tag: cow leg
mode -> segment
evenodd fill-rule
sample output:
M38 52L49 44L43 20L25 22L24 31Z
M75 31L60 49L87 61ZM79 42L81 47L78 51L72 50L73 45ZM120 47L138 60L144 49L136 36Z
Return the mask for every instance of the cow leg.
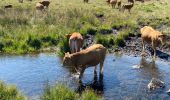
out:
M100 75L104 76L103 75L103 62L100 62Z
M97 75L97 66L95 66L94 71L94 75Z
M156 48L154 44L154 41L152 41L152 47L154 51L153 59L155 62L156 56Z
M142 40L142 53L146 52L145 51L145 46L143 38Z
M85 68L82 68L80 72L79 80L80 79L81 79L85 70Z

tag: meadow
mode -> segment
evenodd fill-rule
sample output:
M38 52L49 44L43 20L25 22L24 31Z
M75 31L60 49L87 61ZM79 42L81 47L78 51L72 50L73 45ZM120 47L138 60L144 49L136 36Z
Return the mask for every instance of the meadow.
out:
M109 48L113 47L122 46L124 45L124 40L130 35L136 35L140 33L139 30L143 25L149 25L166 34L170 33L169 32L170 26L170 14L169 16L170 10L170 5L167 0L154 0L148 1L144 3L139 2L135 2L130 15L127 11L123 12L113 8L107 4L105 0L89 0L88 5L81 0L52 0L48 10L43 11L43 12L35 10L35 5L38 0L33 0L32 2L25 0L24 3L20 3L16 0L2 0L0 4L0 52L10 54L21 54L38 52L45 51L50 51L54 49L58 51L61 56L64 52L69 51L67 42L68 42L65 36L67 34L74 32L74 31L79 32L85 37L89 34L95 36L95 42L100 43ZM4 5L8 4L12 4L14 8L10 9L4 9ZM122 0L123 4L127 3L127 0ZM115 30L117 33L116 35Z

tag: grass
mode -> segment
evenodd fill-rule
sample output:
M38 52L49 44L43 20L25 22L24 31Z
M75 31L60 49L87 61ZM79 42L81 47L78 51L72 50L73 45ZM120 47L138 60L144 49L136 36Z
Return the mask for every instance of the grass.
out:
M96 96L98 95L93 92L95 91L89 90L85 90L81 95L68 88L68 87L62 84L58 84L55 86L51 87L47 86L45 89L44 93L41 98L41 100L103 100L103 98L98 96Z
M35 0L31 2L26 1L22 4L15 0L3 0L0 3L0 52L4 53L15 54L20 54L36 52L40 52L42 49L55 46L60 49L59 55L65 52L69 51L68 46L66 43L65 34L67 34L75 31L80 32L84 37L88 34L95 35L97 34L96 38L96 42L104 44L107 48L114 46L123 46L124 44L123 40L131 34L139 34L139 29L145 25L149 25L166 34L169 34L170 24L170 17L169 13L170 5L168 1L169 0L149 1L145 3L136 2L131 14L127 12L121 12L117 9L113 9L107 5L106 1L96 0L90 0L89 4L85 4L80 0L79 1L75 0L62 0L52 1L48 10L44 12L37 12L35 9L35 5L38 0ZM13 4L13 9L4 10L3 6L7 4ZM114 35L112 31L113 29L118 31L118 35ZM122 0L123 4L127 2L126 0ZM110 37L107 39L102 37Z
M4 83L1 81L0 82L0 100L26 100L25 96L24 96L19 92L15 86L9 86Z

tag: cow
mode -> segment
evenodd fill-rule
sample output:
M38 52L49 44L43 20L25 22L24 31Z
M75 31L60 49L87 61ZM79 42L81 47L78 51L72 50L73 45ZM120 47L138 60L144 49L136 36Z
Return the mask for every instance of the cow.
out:
M116 8L115 7L117 3L117 0L110 0L110 5L111 3L112 8Z
M90 1L88 0L84 0L84 3L88 3Z
M10 4L5 6L4 5L4 9L12 8L14 6Z
M42 4L44 7L48 8L48 7L50 3L50 1L48 0L43 0L38 3Z
M83 46L83 38L81 34L77 32L73 32L75 33L69 34L68 33L67 38L69 38L69 45L71 53L79 52L80 50Z
M20 2L18 3L23 3L23 0L17 0Z
M128 10L130 14L130 12L131 10L134 4L135 3L127 3L129 4L125 4L122 6L123 12L126 10Z
M136 0L134 1L139 1L143 3L144 3L145 0Z
M144 26L144 27L140 29L142 41L142 53L145 53L145 42L146 42L152 45L152 47L154 51L153 59L155 62L156 56L156 47L161 46L159 45L164 45L166 41L167 36L158 31L157 31L151 27L149 26Z
M36 10L40 10L40 11L44 10L44 6L40 3L36 3Z
M81 52L72 53L74 54L65 53L65 55L63 59L63 65L66 66L73 66L76 70L80 72L80 74L79 78L80 80L86 68L93 66L95 66L94 70L94 74L96 74L97 65L100 64L100 75L103 76L103 66L106 54L106 49L103 45L99 44L94 44L84 50L79 51ZM80 70L77 70L78 69Z
M119 10L121 9L121 0L119 0L117 3Z
M128 0L129 3L134 3L134 0Z

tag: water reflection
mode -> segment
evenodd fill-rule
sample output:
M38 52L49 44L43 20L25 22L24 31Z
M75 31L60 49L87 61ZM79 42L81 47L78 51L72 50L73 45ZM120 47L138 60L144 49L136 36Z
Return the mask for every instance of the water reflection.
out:
M83 83L81 80L81 83L80 81L76 90L76 92L81 93L86 89L89 88L94 90L97 91L98 94L103 94L103 86L104 88L103 81L103 75L99 75L99 80L97 74L94 74L94 77L92 82L88 83Z
M154 77L155 78L159 78L160 80L161 76L160 78L161 75L159 74L161 74L159 70L157 65L156 65L155 61L146 61L148 60L144 57L142 57L140 61L140 65L142 68L142 69L140 74L144 77L153 78Z

